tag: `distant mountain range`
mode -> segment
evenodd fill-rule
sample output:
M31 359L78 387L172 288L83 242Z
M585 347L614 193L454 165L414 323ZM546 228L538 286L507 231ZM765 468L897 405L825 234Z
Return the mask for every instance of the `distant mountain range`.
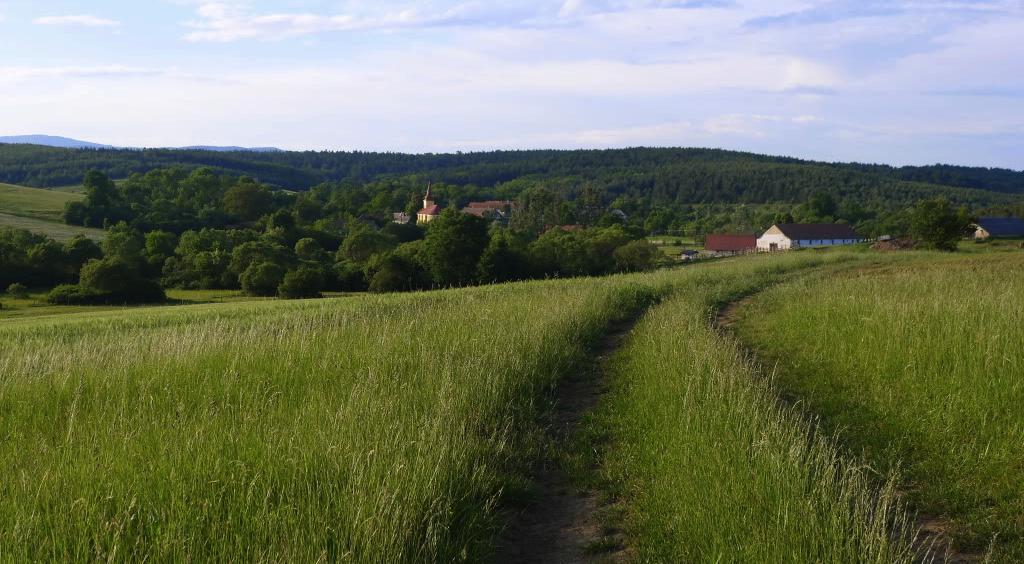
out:
M29 144L72 149L105 149L114 148L113 146L100 144L63 137L58 136L40 135L22 135L20 136L0 136L0 143L13 144Z
M118 147L58 136L42 135L21 135L19 136L0 136L0 144L27 144L70 149L104 149L127 148L131 147ZM197 150L219 152L281 152L281 149L270 147L255 147L251 148L235 146L219 146L197 145L196 146L180 147L176 149L189 150Z

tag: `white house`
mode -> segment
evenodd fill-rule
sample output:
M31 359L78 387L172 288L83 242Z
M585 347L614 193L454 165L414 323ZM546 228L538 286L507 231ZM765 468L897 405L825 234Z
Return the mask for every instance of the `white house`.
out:
M757 249L761 251L775 251L793 249L805 247L816 247L855 244L863 240L849 225L843 224L776 224L767 230L762 236L757 239Z

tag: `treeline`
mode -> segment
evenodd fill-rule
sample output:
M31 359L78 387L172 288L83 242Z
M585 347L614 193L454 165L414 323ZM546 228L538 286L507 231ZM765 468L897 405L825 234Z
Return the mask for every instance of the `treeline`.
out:
M945 166L895 168L881 165L833 164L712 149L652 148L559 151L545 150L413 155L394 153L337 152L219 152L195 150L75 150L23 145L0 145L0 182L46 187L76 184L88 169L96 169L116 179L162 167L209 168L220 174L248 176L275 187L303 191L324 182L368 183L406 178L456 185L513 192L524 183L542 182L566 196L583 185L592 185L612 195L644 200L650 206L678 204L802 202L818 191L829 191L838 199L854 198L869 205L889 210L905 206L923 197L942 196L958 204L980 207L1010 203L1013 195L1024 194L1024 173L1011 170Z
M0 283L47 287L60 284L50 292L49 301L62 304L135 303L163 300L166 288L199 289L240 289L252 296L315 297L326 291L405 291L549 277L594 275L654 268L662 254L645 240L643 228L601 208L578 207L541 188L528 190L510 224L464 213L452 205L427 225L394 223L392 213L404 209L416 213L422 196L416 187L392 180L371 185L323 184L301 194L276 191L251 179L219 175L211 170L158 169L117 184L100 172L90 171L84 178L85 201L70 203L65 212L66 221L108 228L101 248L81 237L63 246L24 231L5 230L5 246L0 247L0 271L7 276ZM438 185L433 191L451 203L481 195L456 186ZM589 228L561 223L584 213L595 220Z

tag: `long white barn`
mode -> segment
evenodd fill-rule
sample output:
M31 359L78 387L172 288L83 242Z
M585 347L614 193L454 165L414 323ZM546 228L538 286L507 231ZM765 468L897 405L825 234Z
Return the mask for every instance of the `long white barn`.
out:
M757 248L761 251L777 251L808 247L844 245L859 243L863 240L849 225L843 224L776 224L767 230L762 236L757 239Z

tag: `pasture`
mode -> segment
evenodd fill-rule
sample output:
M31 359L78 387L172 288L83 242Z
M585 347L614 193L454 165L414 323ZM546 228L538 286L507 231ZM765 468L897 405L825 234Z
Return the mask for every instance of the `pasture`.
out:
M56 240L63 241L80 234L96 240L103 239L103 230L63 224L62 214L67 203L73 201L79 201L84 198L80 193L24 187L0 183L0 226L24 229L46 235Z

